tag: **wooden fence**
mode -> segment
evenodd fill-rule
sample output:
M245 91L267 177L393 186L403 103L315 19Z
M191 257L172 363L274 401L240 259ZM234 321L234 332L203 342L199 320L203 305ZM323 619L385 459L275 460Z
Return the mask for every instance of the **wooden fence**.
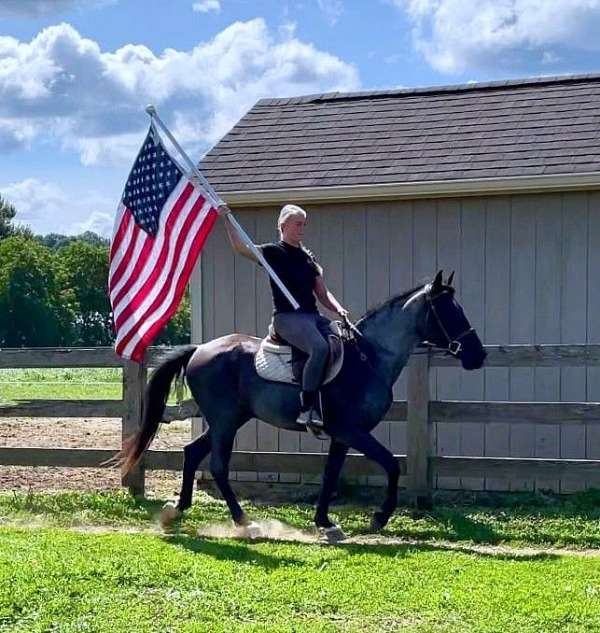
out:
M384 419L392 421L407 420L407 455L397 455L408 490L418 496L430 494L434 475L460 477L507 477L554 478L579 476L591 485L600 485L600 460L491 457L435 456L431 436L432 422L495 422L553 424L561 423L600 424L600 402L497 402L475 401L431 401L429 397L429 367L449 367L458 364L452 357L419 354L412 357L407 368L408 376L407 401L395 401ZM141 418L142 398L148 368L154 366L161 349L149 349L144 366L120 360L110 348L74 349L45 348L41 349L0 349L0 369L13 368L123 367L123 400L32 400L0 405L0 417L121 417L123 438L135 431ZM512 345L508 346L487 346L486 367L600 367L600 345ZM0 465L23 466L96 467L113 454L114 450L60 448L0 447ZM322 470L326 455L319 453L294 453L234 451L230 467L232 471L302 473L317 473ZM145 471L149 469L178 470L182 469L183 455L179 450L149 450L140 464L123 483L134 494L144 494ZM353 476L382 474L379 468L359 455L349 455L343 473ZM169 406L167 413L173 419L187 419L195 412L194 402L188 400L179 407Z

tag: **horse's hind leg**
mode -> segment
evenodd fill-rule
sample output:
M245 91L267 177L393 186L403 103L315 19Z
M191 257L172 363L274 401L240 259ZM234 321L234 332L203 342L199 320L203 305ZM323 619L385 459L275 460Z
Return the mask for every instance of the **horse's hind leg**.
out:
M182 486L177 507L180 512L183 512L191 506L195 476L200 462L207 456L211 449L211 439L210 428L200 436L184 447L184 455L183 478Z
M183 481L178 503L168 502L162 508L159 519L161 524L164 529L169 529L175 520L180 517L183 512L191 506L193 490L194 478L198 466L202 460L211 451L211 442L210 431L208 430L200 436L184 447L184 458Z
M220 424L213 432L210 468L211 473L230 511L233 520L236 525L243 526L248 525L249 521L238 502L229 482L229 464L236 432L240 425L237 421L229 424L224 423L223 420L219 420Z

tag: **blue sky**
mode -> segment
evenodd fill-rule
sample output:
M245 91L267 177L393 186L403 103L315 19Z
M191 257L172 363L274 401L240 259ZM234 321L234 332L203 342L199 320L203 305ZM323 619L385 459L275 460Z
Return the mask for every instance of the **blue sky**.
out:
M341 90L345 91L449 84L519 77L600 71L600 0L0 0L0 194L16 205L19 220L39 232L77 233L89 229L108 235L125 180L148 125L143 106L152 101L193 159L199 159L259 98Z

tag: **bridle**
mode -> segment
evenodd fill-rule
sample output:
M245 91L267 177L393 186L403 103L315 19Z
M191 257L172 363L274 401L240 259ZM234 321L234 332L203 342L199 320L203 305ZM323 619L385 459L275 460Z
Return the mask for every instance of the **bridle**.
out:
M462 351L462 340L468 335L475 332L475 328L471 327L461 333L453 338L449 334L446 328L443 324L435 305L435 301L444 294L450 294L449 290L443 290L433 296L432 296L428 290L425 295L426 300L431 313L434 317L440 330L445 337L447 342L447 347L435 345L434 347L437 347L445 351L455 357Z
M425 298L431 313L434 317L439 328L445 337L447 342L446 347L425 341L421 346L427 348L424 352L413 351L413 354L425 353L429 354L436 351L450 354L456 358L462 350L462 340L471 333L475 333L475 328L470 327L457 336L452 338L443 324L435 305L435 301L444 294L450 294L450 290L443 290L433 296L430 294L431 287L425 291ZM343 317L342 324L345 331L343 338L347 341L355 345L360 355L361 360L369 365L373 372L377 374L375 368L365 352L361 347L359 343L359 339L364 339L364 335L358 329L347 317Z

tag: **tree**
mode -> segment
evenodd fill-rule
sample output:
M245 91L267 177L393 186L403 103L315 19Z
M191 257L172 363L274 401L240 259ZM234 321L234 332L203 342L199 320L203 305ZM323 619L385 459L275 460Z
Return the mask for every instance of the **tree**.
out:
M12 236L0 240L0 346L12 347L31 346L56 346L68 343L71 335L71 325L74 320L74 314L68 302L64 301L56 282L54 266L50 252L34 240L21 236Z
M108 239L102 237L91 231L87 231L82 234L77 236L52 233L42 236L35 236L36 240L43 245L52 250L57 250L78 241L84 242L96 246L103 246L108 247L109 243Z
M57 279L63 291L65 300L70 304L76 316L73 325L74 340L71 344L99 346L112 344L113 336L110 309L107 291L108 271L108 246L100 243L94 244L77 238L54 253L54 257Z
M160 332L152 343L154 345L171 345L188 344L191 339L191 300L188 286L179 306L177 311L170 320Z
M0 240L9 237L19 235L26 237L32 237L33 234L29 228L17 226L13 223L17 212L14 206L0 196Z

